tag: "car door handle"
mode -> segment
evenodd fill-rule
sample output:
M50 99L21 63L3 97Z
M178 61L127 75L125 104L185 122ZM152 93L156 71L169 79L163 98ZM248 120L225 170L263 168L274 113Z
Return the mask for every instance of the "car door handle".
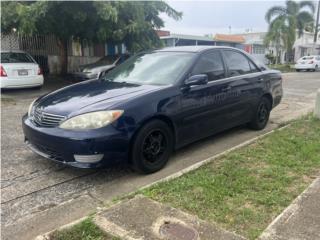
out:
M233 88L230 86L226 87L225 87L221 89L222 92L226 92L231 90Z
M265 80L262 78L258 78L258 82L263 82Z

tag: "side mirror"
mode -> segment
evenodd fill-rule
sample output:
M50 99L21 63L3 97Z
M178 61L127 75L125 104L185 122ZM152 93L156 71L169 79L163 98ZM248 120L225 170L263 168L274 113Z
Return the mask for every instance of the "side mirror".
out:
M205 74L197 74L199 75L194 75L185 80L184 84L187 86L202 85L204 85L208 83L208 76Z

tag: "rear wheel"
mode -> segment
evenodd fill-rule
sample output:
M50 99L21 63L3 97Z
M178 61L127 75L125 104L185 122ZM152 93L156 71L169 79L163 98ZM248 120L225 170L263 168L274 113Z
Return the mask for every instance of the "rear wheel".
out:
M296 69L296 72L300 72L300 69Z
M152 173L157 171L163 168L166 164L173 150L173 144L174 144L172 131L166 123L160 120L152 120L146 124L141 128L136 136L134 141L132 145L131 156L131 160L133 169L139 172L146 173Z
M268 98L266 97L262 97L258 105L253 118L249 124L249 125L252 129L259 130L264 129L268 122L270 114L271 108L272 107L271 104L272 104Z

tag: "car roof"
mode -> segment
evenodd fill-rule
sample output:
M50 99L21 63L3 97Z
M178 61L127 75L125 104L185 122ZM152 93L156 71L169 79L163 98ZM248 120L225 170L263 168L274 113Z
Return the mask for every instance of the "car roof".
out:
M161 49L155 50L158 52L196 52L194 53L200 52L211 49L234 49L239 51L240 50L241 52L241 49L231 47L223 46L216 46L202 45L198 46L200 45L196 46L184 46L170 47L166 47Z

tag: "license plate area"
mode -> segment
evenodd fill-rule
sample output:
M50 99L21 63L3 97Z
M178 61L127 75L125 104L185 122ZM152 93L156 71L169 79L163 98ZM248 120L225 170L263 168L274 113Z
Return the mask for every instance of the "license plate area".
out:
M27 76L28 74L28 70L22 69L23 70L18 70L18 75L21 76Z

